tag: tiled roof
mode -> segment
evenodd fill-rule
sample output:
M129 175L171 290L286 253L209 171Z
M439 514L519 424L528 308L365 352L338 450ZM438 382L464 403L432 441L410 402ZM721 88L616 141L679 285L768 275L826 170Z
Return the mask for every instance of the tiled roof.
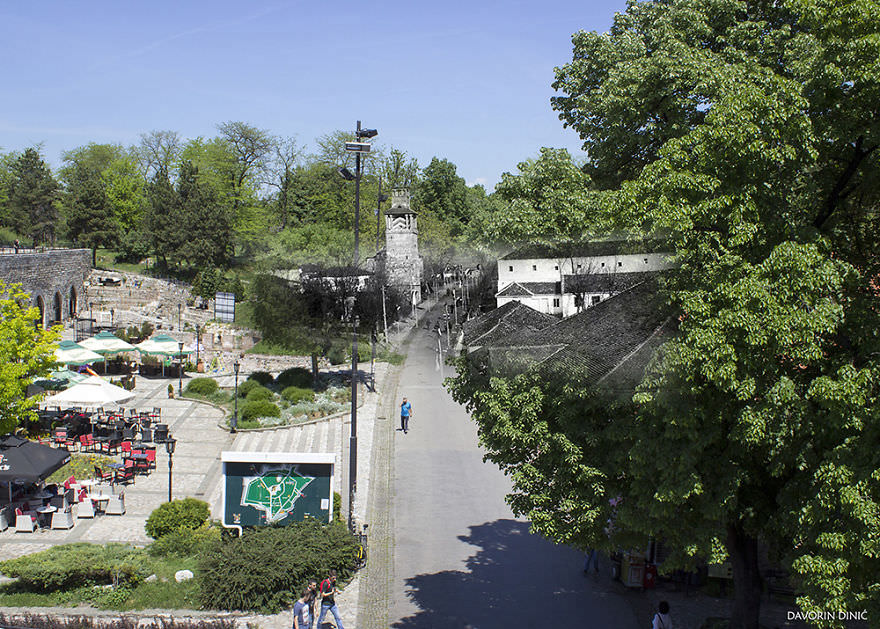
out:
M507 297L526 296L530 296L533 294L527 290L517 282L512 282L496 294L496 297Z
M645 368L654 350L674 332L674 319L670 319L656 289L656 282L649 280L622 292L578 314L536 331L522 330L504 342L488 347L490 364L499 369L519 371L529 366L535 366L550 373L561 373L586 383L596 383L605 378L609 386L624 388L641 380Z
M496 297L523 296L546 295L560 295L559 287L557 282L513 282L496 294Z
M485 345L487 341L492 344L505 342L506 338L523 330L536 331L558 321L555 317L542 313L517 301L512 301L465 323L463 327L464 342L465 346Z
M563 285L565 293L616 293L631 288L655 275L658 271L630 272L612 272L601 273L565 275L563 279Z
M598 240L579 243L561 243L553 246L541 244L535 244L523 246L501 257L502 260L544 259L560 259L572 257L587 257L644 253L660 253L670 251L670 246L665 241L659 240Z

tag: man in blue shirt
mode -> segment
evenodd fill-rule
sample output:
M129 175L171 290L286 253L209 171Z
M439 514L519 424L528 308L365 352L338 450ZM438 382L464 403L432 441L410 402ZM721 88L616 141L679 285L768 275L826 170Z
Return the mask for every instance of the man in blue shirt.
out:
M412 415L412 405L408 402L405 396L402 401L401 408L401 428L405 434L408 432L408 426L409 420Z

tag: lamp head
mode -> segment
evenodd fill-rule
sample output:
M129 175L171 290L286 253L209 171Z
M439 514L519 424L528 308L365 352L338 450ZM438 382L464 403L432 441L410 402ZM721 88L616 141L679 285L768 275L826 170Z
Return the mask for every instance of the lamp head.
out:
M233 365L234 371L235 374L238 375L240 366L240 364L238 360L235 360Z
M361 138L372 138L378 135L378 131L375 129L361 129L356 132L356 137L360 139Z
M355 177L348 169L344 167L337 168L337 172L347 181L354 181Z
M176 445L176 439L170 436L165 440L166 451L170 456L174 453Z

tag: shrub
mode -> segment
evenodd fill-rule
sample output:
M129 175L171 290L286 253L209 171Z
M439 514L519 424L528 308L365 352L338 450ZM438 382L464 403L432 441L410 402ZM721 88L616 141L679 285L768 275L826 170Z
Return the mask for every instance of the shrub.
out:
M326 356L329 362L333 365L339 365L345 363L347 355L345 350L342 346L336 345L331 347Z
M169 503L163 503L150 514L145 525L146 534L153 538L157 539L176 531L187 529L197 529L206 522L210 514L209 504L191 497L180 500L175 500Z
M218 385L216 381L210 378L201 377L191 380L186 387L186 392L201 395L210 395L214 393L218 390Z
M19 585L28 589L42 591L74 588L84 586L114 583L119 584L136 583L148 575L143 567L144 552L123 544L108 544L104 546L84 543L55 546L40 552L0 562L0 570L4 575L18 579Z
M262 417L280 417L280 410L278 406L269 400L249 400L242 405L241 410L241 419L245 421Z
M238 391L239 397L246 397L251 390L258 388L262 386L258 381L252 380L247 380L244 382L239 384Z
M245 532L240 538L232 538L214 548L201 562L200 597L202 606L210 609L253 610L263 613L278 613L308 579L324 575L332 568L338 571L340 580L347 578L353 572L356 540L343 525L335 524L322 524L312 518L304 521L281 527L265 527Z
M276 385L283 389L289 387L297 387L303 389L313 388L314 382L313 374L307 369L300 367L294 367L281 372L275 380Z
M177 530L162 536L155 540L147 549L150 555L158 557L176 556L181 557L200 555L210 551L220 540L220 531L215 527L203 525L195 529L186 528Z
M258 386L251 389L246 396L247 401L273 400L274 396L273 392L266 388L262 386Z
M293 404L303 401L311 401L315 399L315 394L313 390L305 388L301 388L296 386L289 386L283 390L281 394L283 398Z
M251 373L247 380L257 382L261 385L265 386L273 383L274 379L270 373L261 371Z

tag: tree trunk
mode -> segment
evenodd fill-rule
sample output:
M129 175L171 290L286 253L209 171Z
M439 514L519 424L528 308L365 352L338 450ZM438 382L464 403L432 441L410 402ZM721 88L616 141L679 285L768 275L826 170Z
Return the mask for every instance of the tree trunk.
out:
M732 524L727 526L727 535L726 546L732 563L735 593L735 597L730 624L730 629L758 629L762 589L762 580L758 566L757 540L744 532L741 524Z

